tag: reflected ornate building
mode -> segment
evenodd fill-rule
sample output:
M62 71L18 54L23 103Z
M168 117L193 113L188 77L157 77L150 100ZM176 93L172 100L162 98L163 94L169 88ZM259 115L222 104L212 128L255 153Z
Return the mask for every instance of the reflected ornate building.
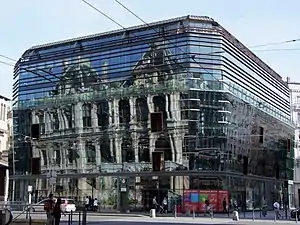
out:
M257 206L265 199L271 203L276 198L281 198L284 191L284 181L292 178L292 170L288 163L292 157L289 152L293 138L293 128L290 124L289 89L279 76L212 19L205 17L188 16L149 25L131 28L126 31L111 32L32 48L25 52L16 67L15 75L19 77L16 84L14 120L16 137L23 135L30 137L30 141L16 138L15 147L18 154L17 172L28 176L14 176L19 193L30 183L40 196L52 191L60 195L81 198L88 195L100 197L107 206L123 197L117 194L124 178L132 204L148 207L153 196L173 198L181 197L185 189L229 189L232 198L249 208L249 202L254 201ZM55 186L50 183L53 179L45 179L51 170L57 174ZM31 159L29 164L25 159Z

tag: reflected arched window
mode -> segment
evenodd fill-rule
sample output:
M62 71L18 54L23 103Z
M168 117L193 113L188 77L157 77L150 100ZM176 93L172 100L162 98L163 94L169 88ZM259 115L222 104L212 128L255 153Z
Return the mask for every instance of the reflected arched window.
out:
M82 115L83 123L83 127L91 127L91 104L83 104L82 109Z
M122 124L128 124L130 121L130 109L129 100L125 99L119 101L119 123Z
M110 141L108 136L104 136L100 142L101 161L101 162L106 163L110 163L114 162L110 149Z
M124 138L121 145L122 161L123 162L134 162L135 160L135 154L134 150L132 146L132 142L131 138Z
M97 104L97 112L98 122L98 126L102 128L107 128L109 124L109 106L108 101L102 101Z
M54 149L54 155L55 163L56 165L60 165L61 163L61 154L60 147L60 143L54 143L53 147Z
M52 121L53 125L53 129L54 131L58 131L59 129L59 125L60 125L58 113L56 109L54 109L53 116L53 123Z
M42 150L41 152L42 152L43 161L43 165L46 166L47 166L48 159L47 158L47 154L46 150Z
M136 101L136 118L137 122L147 122L148 118L149 109L148 108L147 99L145 98L138 98Z
M86 141L85 146L86 151L87 163L95 163L96 161L96 151L95 147L91 141Z

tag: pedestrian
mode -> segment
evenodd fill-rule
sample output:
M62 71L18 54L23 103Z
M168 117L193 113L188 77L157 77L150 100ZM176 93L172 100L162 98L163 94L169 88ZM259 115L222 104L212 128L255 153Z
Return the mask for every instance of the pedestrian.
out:
M168 209L168 202L166 197L165 196L162 203L163 207L163 212L166 213L167 213Z
M229 212L226 199L225 197L223 200L223 212L227 214L228 214L228 218L229 216Z
M53 225L54 220L53 215L53 213L55 202L53 198L53 194L51 194L53 193L49 194L49 198L45 201L44 208L45 213L46 211L47 221L47 225Z
M89 209L89 205L90 201L88 196L86 196L85 203L85 209L88 210Z
M212 215L212 207L211 209L210 203L208 199L206 199L205 202L205 209L204 216L206 216L207 212L211 217Z
M159 208L159 204L158 204L155 196L152 201L152 208L155 209L156 212Z
M279 219L280 219L281 216L280 211L280 203L279 205L278 201L274 201L273 207L275 212L276 218Z
M97 198L95 198L93 204L93 211L96 212L98 211L98 202Z
M59 225L60 224L61 216L62 212L63 214L65 213L61 210L61 206L62 202L61 198L58 198L55 204L53 212L54 219L55 225Z

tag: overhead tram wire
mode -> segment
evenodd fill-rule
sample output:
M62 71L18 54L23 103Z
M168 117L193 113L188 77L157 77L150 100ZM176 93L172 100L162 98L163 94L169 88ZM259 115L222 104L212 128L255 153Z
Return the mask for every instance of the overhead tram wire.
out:
M146 25L157 33L164 39L165 39L156 29L150 26L150 24L149 24L139 16L131 10L118 0L115 0L116 4L117 3L129 12ZM195 58L196 55L191 55L184 51L179 47L175 44L169 41L172 45L176 47L182 52L185 54L196 63L209 74L215 79L217 80L213 73L209 71L205 68L198 62L197 62ZM254 47L252 48L263 46L273 45L278 44L296 42L300 40L300 39L294 39L292 40L288 40L283 42L273 43L269 43L262 45L251 46ZM81 0L83 1L94 9L99 12L103 15L108 18L112 21L119 25L115 20L108 16L97 8L91 4L86 1L87 0ZM121 27L123 27L122 24Z
M34 70L29 70L26 68L21 68L23 69L27 72L32 73L36 75L41 78L43 78L47 80L52 83L55 83L55 81L50 79L51 78L49 78L38 73ZM52 73L47 71L43 69L38 69L38 68L35 70L41 70L41 71L50 75L56 78L56 79L61 80L61 78ZM9 60L14 62L18 62L17 60L2 54L0 54L0 59L1 57ZM0 61L0 64L3 64L9 66L14 67L16 66L10 63L8 63L4 61Z
M14 67L14 65L10 63L8 63L4 61L0 61L0 64L3 64L9 66Z
M171 44L176 48L178 48L182 53L186 55L196 63L216 80L220 80L216 78L213 73L209 71L205 68L198 62L196 61L195 56L196 55L190 55L175 44L173 42L169 41L167 41ZM118 22L116 21L105 13L103 12L93 5L85 0L82 0L82 1L93 9L100 13L100 14L104 16L114 23L118 25L126 31L128 31L128 29ZM132 11L120 2L117 0L115 0L115 1L128 11L145 24L161 37L161 38L165 40L165 36L161 35L159 31L152 27L145 21ZM143 40L142 38L133 34L133 36ZM185 67L186 72L190 74L190 70L189 72Z
M146 25L153 30L164 39L166 39L154 28L149 26L151 25L148 23L135 13L119 1L117 0L114 1L118 3L118 4L129 12L137 18ZM186 55L196 63L209 74L215 79L217 80L213 73L209 71L205 68L198 62L195 59L195 55L190 55L175 44L173 42L169 41L169 43L173 45L174 47L179 49L180 51Z
M265 47L269 46L280 45L290 43L300 42L300 38L296 38L298 39L285 40L287 41L274 42L263 44L258 45L254 45L247 48L254 48ZM150 27L149 23L148 23L139 16L118 0L113 0L117 3L122 7L129 12L138 19L145 24ZM257 51L269 51L267 50L254 50ZM286 50L294 50L292 49L283 49L283 51ZM300 49L294 49L296 50L300 50ZM276 49L273 50L276 51Z
M155 28L149 26L151 25L148 23L134 12L118 0L113 0L126 10L142 22L150 28L151 28L157 33L162 36ZM294 43L300 41L300 38L296 39L295 39L278 42L269 43L258 45L256 45L248 47L249 48L254 48L270 46L285 44L290 43ZM169 43L173 44L176 47L190 58L214 78L217 80L213 73L209 71L205 68L198 62L196 60L196 55L191 55L184 51L173 43L169 41ZM215 52L216 53L221 53L225 51L217 51L219 52ZM215 53L213 52L209 54L208 55L214 54ZM97 8L95 7L93 6L93 8ZM274 51L276 51L275 48ZM103 14L102 12L101 14ZM164 38L163 36L162 38ZM268 51L267 49L266 51Z
M296 39L288 40L285 41L277 42L268 43L259 45L250 46L249 48L255 48L264 47L278 45L286 44L291 43L299 42L300 40L300 38Z
M7 59L14 62L16 62L18 61L14 59L5 55L0 54L0 57Z
M126 31L129 31L129 29L128 29L108 15L100 10L96 7L87 1L86 0L82 0L83 2L95 10L108 19L119 26ZM195 60L193 56L191 56L188 54L175 44L169 41L169 43L173 45L173 46L177 48L182 52L188 56L188 58L192 58L190 59ZM214 73L209 72L207 69L203 68L203 66L199 64L200 67L204 69L204 70L215 78L213 74ZM160 35L160 34L156 29L152 28L152 29L164 39L166 39ZM133 34L133 36L142 40L144 39L138 36ZM150 25L143 20L142 21L142 22L149 26ZM190 73L190 71L186 70L187 73ZM197 61L196 63L198 63Z

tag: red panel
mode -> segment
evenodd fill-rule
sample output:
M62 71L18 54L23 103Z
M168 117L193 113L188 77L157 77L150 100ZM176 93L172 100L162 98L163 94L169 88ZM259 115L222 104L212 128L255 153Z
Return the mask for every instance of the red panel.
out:
M184 193L184 206L185 210L189 210L193 211L194 210L197 212L203 212L205 208L205 201L208 200L210 205L212 208L214 212L222 212L223 210L223 201L225 197L227 203L228 205L229 196L229 192L226 190L219 190L221 191L213 190L185 190Z
M163 113L161 112L153 112L155 113L151 113L150 117L151 125L151 132L162 132L163 130Z

